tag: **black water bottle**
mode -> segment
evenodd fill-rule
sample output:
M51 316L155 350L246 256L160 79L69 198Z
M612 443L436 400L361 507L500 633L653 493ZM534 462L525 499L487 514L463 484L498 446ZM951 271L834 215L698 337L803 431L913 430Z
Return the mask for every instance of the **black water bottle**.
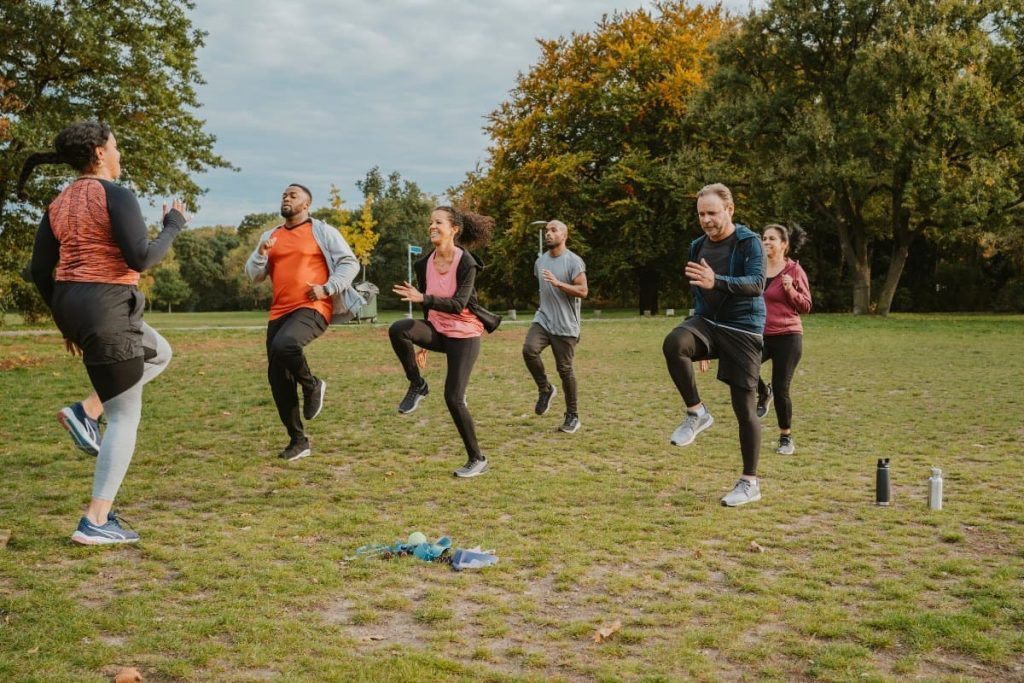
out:
M891 499L891 487L889 463L889 458L879 458L877 463L876 476L876 505L881 506L889 506Z

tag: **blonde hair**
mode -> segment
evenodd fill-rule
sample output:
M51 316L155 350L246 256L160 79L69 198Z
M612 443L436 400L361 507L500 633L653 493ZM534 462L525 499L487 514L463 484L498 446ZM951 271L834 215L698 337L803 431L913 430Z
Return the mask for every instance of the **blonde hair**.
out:
M712 194L717 196L728 206L734 206L733 196L729 188L721 183L715 183L704 186L697 194L697 199L705 195Z

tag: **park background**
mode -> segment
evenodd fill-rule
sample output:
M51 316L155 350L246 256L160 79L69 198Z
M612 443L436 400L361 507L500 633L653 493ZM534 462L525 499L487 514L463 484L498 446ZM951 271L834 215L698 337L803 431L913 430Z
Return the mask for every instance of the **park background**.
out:
M424 52L447 49L495 82L501 95L473 110L486 145L441 185L427 165L410 169L328 145L312 163L282 169L241 210L180 234L171 257L143 278L155 325L175 347L174 363L147 395L140 445L118 504L144 537L140 546L79 553L67 541L94 467L56 427L52 414L89 385L80 361L68 356L23 271L42 209L70 177L66 169L39 169L23 202L12 193L22 161L71 120L98 117L111 124L125 153L126 183L145 200L184 195L196 212L221 203L218 173L246 177L252 158L223 154L227 134L202 119L204 26L274 24L286 45L342 24L359 34L358 11L346 3L253 4L244 18L224 4L154 0L15 0L0 4L0 394L5 397L0 446L5 492L0 498L0 679L20 681L103 681L122 666L139 666L148 681L612 680L1021 680L1024 676L1024 508L1019 487L1023 311L1024 2L785 1L718 6L663 2L603 14L597 3L577 3L592 14L578 30L549 32L528 22L558 11L404 3L430 30L394 29ZM688 450L668 446L681 409L660 357L660 341L690 303L680 273L687 243L698 235L692 195L712 180L733 186L740 222L801 224L812 240L800 257L816 294L796 389L796 458L771 454L772 414L765 425L762 502L734 511L717 506L740 464L724 385L706 378L701 392L720 422ZM449 477L461 454L443 404L432 396L409 421L394 415L405 385L386 341L386 323L403 315L386 289L405 275L408 244L424 245L426 212L439 201L492 214L499 223L480 290L490 307L529 312L535 301L536 220L559 217L572 227L572 246L586 258L591 284L578 360L583 428L570 442L531 410L536 394L519 356L528 314L487 338L468 396L494 471L461 487ZM266 386L262 338L269 291L246 282L241 267L261 229L276 223L277 196L299 168L314 174L317 215L341 227L367 260L365 275L384 289L379 325L333 326L309 353L331 385L326 414L311 426L315 455L297 467L277 463L280 433ZM417 530L495 549L502 561L484 572L455 574L442 565L350 559L361 543L391 543ZM248 147L326 136L358 105L357 91L330 119L269 119ZM279 71L296 80L308 69L379 72L355 59L337 64L313 48L309 59L263 44L284 63L236 62L226 71ZM487 71L480 55L500 50L501 14L537 39L530 56L507 71ZM266 88L262 108L239 106L238 118L258 119L316 90ZM893 460L894 506L873 506L874 467L879 456ZM440 78L428 113L462 109L458 81ZM946 474L945 510L926 509L927 478L934 465ZM399 149L419 137L444 156L455 138L423 124L421 135L396 135ZM393 108L415 112L424 102L398 87ZM432 355L426 377L439 383L444 364ZM592 636L615 621L622 627L605 643ZM470 18L493 28L470 38Z

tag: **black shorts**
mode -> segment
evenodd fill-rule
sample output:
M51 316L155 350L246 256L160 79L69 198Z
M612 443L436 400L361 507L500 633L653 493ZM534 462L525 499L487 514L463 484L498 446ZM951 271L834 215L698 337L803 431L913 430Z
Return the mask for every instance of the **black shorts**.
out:
M51 306L55 322L65 338L77 344L83 350L83 362L87 365L108 365L144 356L142 322L146 298L136 286L99 283L57 281Z
M707 359L718 359L717 379L733 386L752 390L757 387L760 372L763 336L712 322L700 316L694 316L683 321L679 326L688 330L703 342L708 350ZM701 360L704 358L695 358L691 360Z

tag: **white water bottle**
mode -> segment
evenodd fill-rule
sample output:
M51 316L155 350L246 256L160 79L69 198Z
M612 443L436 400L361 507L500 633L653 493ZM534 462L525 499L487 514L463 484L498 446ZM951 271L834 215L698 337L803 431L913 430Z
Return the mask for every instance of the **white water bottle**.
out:
M929 509L934 510L942 510L943 484L942 474L940 468L933 467L931 470L932 474L929 480Z

